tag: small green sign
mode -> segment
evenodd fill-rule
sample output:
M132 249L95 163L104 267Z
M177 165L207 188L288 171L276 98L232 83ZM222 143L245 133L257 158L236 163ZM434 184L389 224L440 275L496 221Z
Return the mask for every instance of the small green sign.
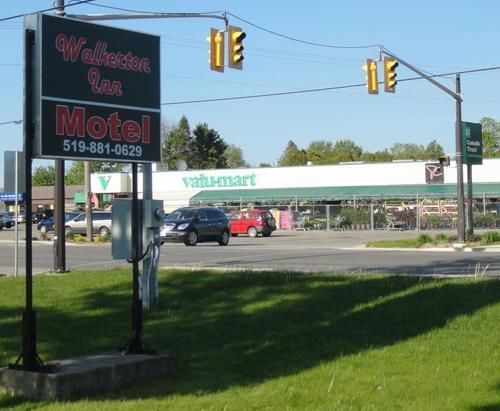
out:
M478 123L462 122L462 142L463 164L472 165L478 165L482 164L482 126Z

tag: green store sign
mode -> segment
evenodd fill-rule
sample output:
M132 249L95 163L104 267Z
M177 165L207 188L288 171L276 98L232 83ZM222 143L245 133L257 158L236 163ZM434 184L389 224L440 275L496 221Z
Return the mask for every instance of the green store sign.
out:
M216 188L235 187L245 187L256 186L256 174L254 173L246 175L222 176L212 176L202 173L197 176L191 177L183 177L182 179L186 188L211 188L218 187Z
M482 127L480 123L462 122L462 143L463 163L469 165L478 165L482 164L482 160L483 156L482 151Z

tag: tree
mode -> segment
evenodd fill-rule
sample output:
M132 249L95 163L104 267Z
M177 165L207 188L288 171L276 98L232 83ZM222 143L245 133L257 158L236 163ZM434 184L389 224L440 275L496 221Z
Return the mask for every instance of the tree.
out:
M362 157L361 155L360 160L371 162L390 162L394 159L387 149L384 149L384 150L371 153L372 152L363 152Z
M269 163L265 162L260 162L262 163L259 163L258 167L261 168L269 168L273 167L273 165Z
M162 134L164 137L162 145L162 162L167 164L169 169L176 170L176 164L178 160L185 160L189 167L192 167L191 161L192 155L193 138L188 120L185 116L183 116L175 127L169 127L166 123L162 124Z
M32 174L32 186L55 186L55 170L54 166L40 166L35 168Z
M193 139L191 149L191 157L189 163L193 168L198 169L227 168L227 163L224 154L228 146L220 136L218 132L213 129L210 129L206 123L200 124L199 123L195 128L193 132Z
M287 145L281 157L279 158L278 163L279 166L294 166L305 165L307 162L307 154L305 150L299 149L297 145L291 140L290 140Z
M323 140L319 140L311 142L306 150L307 156L307 160L311 161L315 164L331 164L333 161L335 153L334 152L332 142Z
M249 167L249 164L244 160L243 155L242 149L234 145L230 144L226 149L223 155L224 155L226 162L228 168L242 168Z
M434 140L429 143L425 149L426 158L423 159L439 159L440 156L444 155L444 151L442 146L435 140Z
M333 147L332 152L332 157L333 163L345 162L354 161L359 161L362 155L363 150L360 146L356 144L351 140L338 140Z
M496 158L500 157L500 122L488 117L485 117L480 120L482 127L482 135L483 157L486 158Z
M410 143L396 143L389 149L392 155L394 160L425 160L427 156L426 149L421 145Z

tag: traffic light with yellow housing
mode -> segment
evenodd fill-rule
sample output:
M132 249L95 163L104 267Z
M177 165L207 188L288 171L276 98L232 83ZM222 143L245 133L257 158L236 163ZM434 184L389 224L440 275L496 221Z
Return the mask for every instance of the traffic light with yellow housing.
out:
M444 155L439 157L439 162L441 166L450 166L450 155Z
M367 59L367 64L362 67L366 72L365 78L368 92L368 94L378 94L378 83L377 64L375 60L371 59Z
M243 45L243 41L246 37L246 33L240 28L235 26L228 26L228 65L230 68L239 69L241 70L243 67L243 62L244 58L243 53L244 48Z
M224 41L225 33L218 30L219 29L211 28L210 35L207 39L210 45L209 52L209 59L210 69L214 71L220 72L224 72Z
M386 56L384 58L384 92L396 93L395 92L397 81L396 79L397 75L395 71L399 64L396 60L390 57Z

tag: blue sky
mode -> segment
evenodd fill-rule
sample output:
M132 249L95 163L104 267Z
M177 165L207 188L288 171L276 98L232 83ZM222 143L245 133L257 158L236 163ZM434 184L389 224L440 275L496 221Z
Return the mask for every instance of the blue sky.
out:
M450 153L454 152L455 103L452 98L425 80L399 82L395 94L368 95L363 87L294 95L204 103L172 105L167 103L191 100L252 95L364 83L362 66L367 58L378 58L377 48L331 48L306 45L271 34L256 27L260 26L271 31L306 41L341 46L383 45L401 58L430 73L438 74L500 65L498 50L500 2L493 0L454 0L410 2L378 1L313 1L277 0L231 1L97 0L95 4L158 12L197 12L228 11L230 24L242 27L246 33L244 70L209 71L207 36L211 27L223 28L223 21L208 19L170 19L105 22L105 24L161 35L161 82L162 120L175 123L185 114L193 127L201 121L217 130L226 142L241 147L246 160L253 166L265 161L275 165L290 139L303 149L313 140L351 139L369 152L387 148L398 142L427 145L434 138ZM1 71L0 123L22 118L23 89L22 68L23 61L22 22L21 18L0 23ZM500 70L462 75L463 121L477 122L483 117L500 118ZM3 186L3 150L22 150L22 125L0 125L0 186ZM2 2L0 18L52 7L52 0ZM118 12L88 4L68 8L66 12L78 14ZM398 79L414 77L414 73L400 65L397 70ZM451 89L455 87L453 77L438 80ZM35 160L34 166L52 163Z

